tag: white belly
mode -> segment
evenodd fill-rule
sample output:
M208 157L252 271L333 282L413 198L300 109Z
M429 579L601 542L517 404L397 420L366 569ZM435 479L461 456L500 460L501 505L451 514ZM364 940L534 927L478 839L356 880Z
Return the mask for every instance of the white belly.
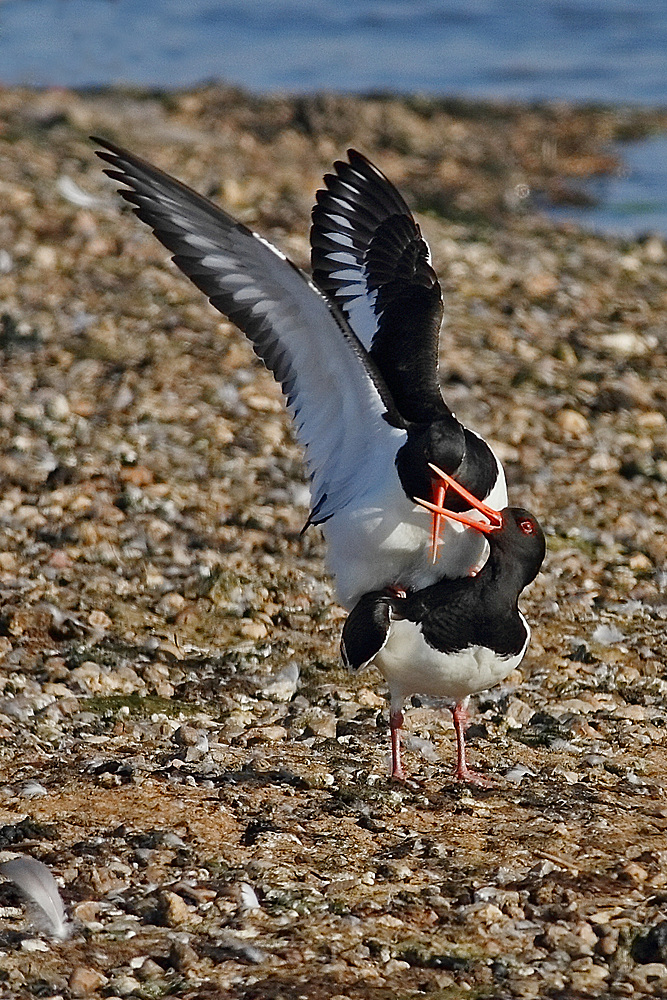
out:
M453 577L467 575L479 569L486 561L488 545L483 535L458 523L443 518L441 524L441 541L436 562L431 559L431 518L428 512L412 503L406 496L395 471L389 484L380 478L376 487L372 481L373 472L369 470L369 489L359 500L335 513L322 527L327 545L327 565L335 579L339 602L350 610L363 594L393 585L408 590L418 590L433 584L444 576ZM503 469L487 502L498 511L507 505L507 495ZM480 520L485 520L476 510L469 515Z
M443 576L461 576L479 567L485 560L487 548L484 536L453 522L446 522L443 527L437 561L432 563L430 551L430 517L424 510L411 503L404 494L385 508L360 507L353 511L343 510L322 525L327 545L327 565L335 578L339 600L344 607L352 608L363 594L392 585L409 590L419 590L434 583Z
M372 662L380 669L388 683L393 702L401 702L407 697L416 693L445 698L458 702L470 695L488 689L503 680L522 660L529 637L519 653L511 656L501 656L482 646L472 646L460 652L444 654L432 648L424 641L420 625L404 620L392 622L386 644L376 655Z

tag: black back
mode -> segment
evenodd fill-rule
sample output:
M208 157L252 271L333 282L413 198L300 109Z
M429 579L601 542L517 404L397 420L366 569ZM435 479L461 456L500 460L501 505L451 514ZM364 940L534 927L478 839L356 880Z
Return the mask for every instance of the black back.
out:
M430 251L404 198L384 174L359 152L349 149L349 162L337 161L334 165L335 173L326 175L312 214L311 257L314 281L348 318L376 364L397 409L408 426L408 441L399 454L396 465L405 491L410 498L432 496L432 474L427 465L430 461L454 477L480 500L489 496L498 476L498 463L486 444L457 421L442 398L438 376L439 331L443 312L441 288L430 262ZM453 510L467 509L458 494L449 495L446 504Z
M475 577L444 578L432 586L412 594L393 606L395 615L421 624L425 640L433 647L445 653L460 651L474 645L483 645L502 655L511 655L519 653L526 639L526 628L518 611L518 599L521 592L536 576L545 556L546 544L542 529L534 516L523 508L504 508L502 528L487 535L490 551L486 564Z
M344 662L354 669L369 662L380 650L386 641L392 620L406 619L420 625L424 639L430 646L444 654L460 652L473 646L485 646L501 656L517 655L527 640L527 629L518 609L519 594L536 576L545 556L546 546L544 535L538 521L531 513L521 508L504 508L502 528L488 535L490 550L488 561L475 577L445 578L431 586L401 598L380 590L364 595L350 613L343 629L341 649Z

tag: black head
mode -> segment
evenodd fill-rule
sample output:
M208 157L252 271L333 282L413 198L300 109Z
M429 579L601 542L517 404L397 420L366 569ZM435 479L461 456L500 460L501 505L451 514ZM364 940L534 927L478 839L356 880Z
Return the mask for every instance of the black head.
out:
M464 429L453 414L445 412L429 423L409 425L408 438L405 444L398 452L396 463L401 482L408 496L414 498L422 496L431 497L434 478L429 462L453 474L459 467L465 452L465 442ZM459 497L454 495L453 500L456 505L459 501Z
M497 578L502 576L510 592L516 589L516 595L536 577L546 552L546 544L543 532L535 516L523 508L507 507L500 512L477 498L445 471L431 463L430 468L434 475L485 517L485 521L478 520L465 513L456 512L451 506L444 506L419 498L415 501L437 517L445 517L464 524L468 527L485 535L490 545L490 555L479 576Z
M422 439L425 460L443 468L457 468L463 458L465 449L465 436L464 429L453 413L446 413L433 420L426 426Z
M514 507L506 507L501 512L502 525L486 534L491 550L491 556L500 557L505 568L515 571L522 589L534 580L543 562L546 552L546 540L540 525L535 516L526 509Z

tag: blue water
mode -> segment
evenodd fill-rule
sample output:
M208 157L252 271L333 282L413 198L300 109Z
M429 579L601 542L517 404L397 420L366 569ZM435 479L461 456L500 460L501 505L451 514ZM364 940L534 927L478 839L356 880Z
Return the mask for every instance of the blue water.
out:
M238 84L257 92L280 90L303 93L326 89L354 92L385 90L507 99L619 103L667 106L667 0L4 0L0 0L0 83L73 86L125 84L176 88L214 79ZM636 164L619 189L611 183L602 191L607 200L617 197L634 211L621 210L629 232L657 228L666 233L664 196L660 224L651 224L653 208L667 188L666 148L647 146L649 161Z
M0 80L6 83L79 86L122 82L173 88L217 77L261 92L278 88L301 92L330 88L349 91L383 89L515 98L525 100L561 98L584 101L667 103L667 4L662 0L255 0L4 0L0 0Z
M624 144L622 153L625 169L617 176L598 177L588 181L584 187L596 202L591 208L577 208L565 207L550 210L550 214L557 219L573 221L589 229L628 237L645 233L659 233L667 237L667 136L658 136L639 142Z

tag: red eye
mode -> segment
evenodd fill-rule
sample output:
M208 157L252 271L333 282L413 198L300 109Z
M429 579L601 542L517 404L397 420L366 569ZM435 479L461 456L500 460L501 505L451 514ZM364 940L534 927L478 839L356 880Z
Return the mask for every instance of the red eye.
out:
M535 525L533 521L528 519L522 519L519 523L519 527L522 533L526 535L531 535L535 534Z

